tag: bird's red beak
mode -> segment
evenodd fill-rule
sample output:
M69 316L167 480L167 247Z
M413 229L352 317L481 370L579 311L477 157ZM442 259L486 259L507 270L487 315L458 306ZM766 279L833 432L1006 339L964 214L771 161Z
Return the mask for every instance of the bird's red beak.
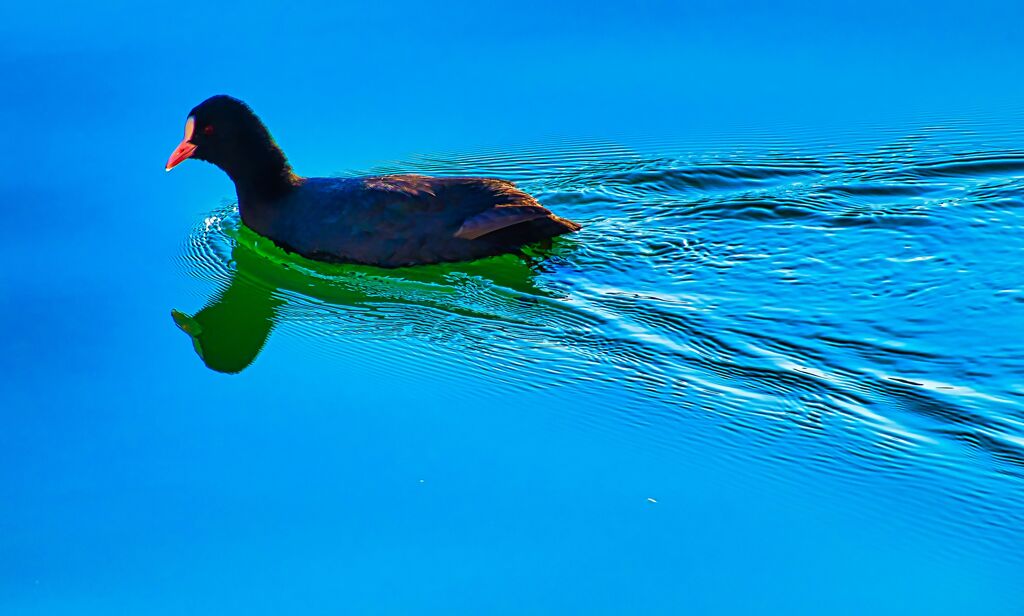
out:
M194 128L194 118L189 116L185 125L185 134L183 139L174 150L166 164L165 171L169 171L183 161L192 156L198 146L190 142Z
M192 156L197 146L184 139L176 148L168 160L165 170L169 171L183 161Z

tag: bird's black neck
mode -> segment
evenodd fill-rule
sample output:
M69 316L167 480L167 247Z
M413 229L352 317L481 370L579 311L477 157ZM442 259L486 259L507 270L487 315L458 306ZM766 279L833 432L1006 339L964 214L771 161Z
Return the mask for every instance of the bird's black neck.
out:
M293 171L281 149L269 137L245 148L246 158L236 164L226 164L224 170L235 184L241 215L245 224L257 230L267 222L268 217L273 215L277 205L294 190L301 180Z

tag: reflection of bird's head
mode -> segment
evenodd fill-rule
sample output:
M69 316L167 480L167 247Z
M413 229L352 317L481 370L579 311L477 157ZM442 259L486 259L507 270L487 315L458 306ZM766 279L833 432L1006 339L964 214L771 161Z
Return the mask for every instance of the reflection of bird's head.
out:
M273 297L272 290L256 284L245 277L235 276L229 286L213 298L207 306L192 316L172 309L172 316L177 326L191 338L195 351L207 366L216 371L226 373L238 373L250 365L262 349L275 323L277 306L282 302Z

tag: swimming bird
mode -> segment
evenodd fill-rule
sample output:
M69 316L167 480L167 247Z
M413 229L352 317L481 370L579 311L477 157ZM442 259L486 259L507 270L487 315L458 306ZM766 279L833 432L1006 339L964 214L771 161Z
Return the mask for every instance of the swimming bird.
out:
M302 177L294 173L285 155L259 117L244 102L226 95L216 95L195 106L187 116L183 139L167 161L167 171L189 158L210 162L225 172L235 184L242 223L286 250L314 260L393 267L474 259L517 251L523 246L580 229L579 224L557 216L507 180L473 177L433 177L409 174L346 178Z

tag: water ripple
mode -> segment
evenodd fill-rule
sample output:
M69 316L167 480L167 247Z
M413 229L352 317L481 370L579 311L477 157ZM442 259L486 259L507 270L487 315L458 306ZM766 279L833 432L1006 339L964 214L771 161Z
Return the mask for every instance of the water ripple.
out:
M525 261L511 256L477 262L389 271L318 264L291 257L240 226L234 207L215 211L192 232L178 263L185 271L220 288L208 309L231 303L232 293L247 298L234 310L268 312L268 324L232 334L266 337L277 324L318 353L349 354L395 373L441 362L451 396L472 399L479 392L460 386L467 372L487 375L490 395L512 395L525 389L549 392L554 408L562 396L588 396L595 404L574 422L660 447L686 449L690 441L714 442L727 457L760 457L839 476L850 487L870 473L884 473L910 487L937 473L948 475L958 488L936 497L936 522L921 530L974 526L983 543L1006 547L1024 540L1024 337L1024 274L1014 265L1024 253L1024 155L1004 143L1020 133L993 135L965 120L922 129L854 149L829 149L825 136L799 146L780 142L688 154L680 144L635 140L636 147L601 141L569 141L517 151L494 151L459 157L419 157L373 170L510 177L560 213L585 223L582 232ZM380 353L363 353L351 341L380 346ZM215 352L215 337L208 330L203 353ZM255 355L225 365L246 367ZM383 355L407 359L384 364ZM987 138L992 149L976 149Z

